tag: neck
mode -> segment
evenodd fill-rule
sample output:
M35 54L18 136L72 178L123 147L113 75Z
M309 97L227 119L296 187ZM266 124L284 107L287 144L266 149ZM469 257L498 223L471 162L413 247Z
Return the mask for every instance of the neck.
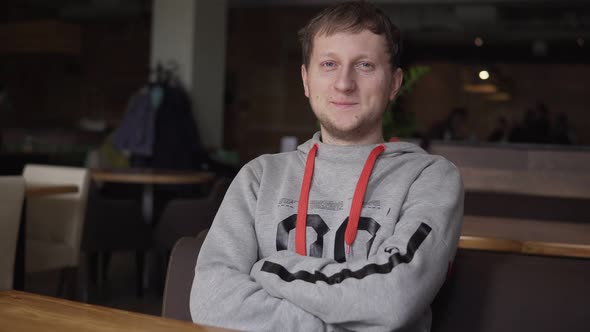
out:
M362 137L352 137L348 138L344 137L336 137L331 135L323 128L321 128L321 141L326 144L335 145L345 146L362 145L367 145L384 143L383 135L380 131L369 134Z

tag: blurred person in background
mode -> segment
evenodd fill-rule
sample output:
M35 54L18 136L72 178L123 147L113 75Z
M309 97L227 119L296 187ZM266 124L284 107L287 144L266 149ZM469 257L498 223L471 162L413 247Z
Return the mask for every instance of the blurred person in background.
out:
M454 107L444 121L439 122L432 127L429 132L429 138L434 139L447 141L462 140L466 140L468 137L466 123L468 113L466 109L461 107Z
M551 142L554 144L559 144L568 145L576 143L576 137L574 129L571 126L567 114L564 112L556 113L552 128Z
M503 116L501 116L496 119L495 126L490 134L487 139L490 142L506 142L508 141L509 133L509 128L507 119Z
M0 152L3 148L3 125L4 125L6 121L5 120L7 116L7 114L10 110L10 107L6 90L3 84L1 82L0 84Z

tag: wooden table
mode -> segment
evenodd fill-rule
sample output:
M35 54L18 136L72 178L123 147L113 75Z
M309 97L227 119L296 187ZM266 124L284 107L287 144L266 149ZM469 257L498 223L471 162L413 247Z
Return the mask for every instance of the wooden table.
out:
M94 181L121 183L141 184L143 189L141 201L142 209L142 214L144 222L151 225L155 224L154 215L154 185L182 185L203 184L212 181L215 177L213 173L201 171L158 170L152 169L146 169L131 168L127 169L91 169L91 176ZM149 283L149 275L150 263L154 263L148 256L146 270L143 271L143 286L146 287Z
M543 198L544 203L553 198L561 201L568 200L576 200L583 204L584 200L590 201L590 150L582 147L564 147L535 145L475 144L477 145L434 142L430 145L430 153L443 155L461 169L465 192L502 194L506 194L516 198L523 197ZM494 217L493 209L503 209L502 205L492 201L486 201L490 209L485 214L490 216L465 215L459 248L514 252L522 254L590 258L590 224L583 222L574 223L567 219L555 215L556 220L530 220L504 217L511 214L501 213ZM581 218L588 213L580 212Z
M583 258L590 258L590 224L560 220L554 221L485 216L465 215L459 248L511 252L523 254ZM492 168L461 166L460 169L464 182L465 191L484 192L489 192L558 198L563 199L590 199L590 173L584 172L554 169L540 169Z
M195 332L200 331L221 332L229 330L158 317L99 306L81 303L17 291L2 291L0 295L0 332L35 332L39 331L50 332L86 332L97 331L120 332L143 331L147 332L170 331L180 332L185 331Z
M42 197L50 195L73 193L80 191L77 185L61 184L52 184L30 183L26 183L25 198L22 209L17 240L16 253L15 257L13 287L18 290L24 290L25 268L26 217L27 203L27 199Z
M558 221L557 222L521 219L514 219L478 216L465 216L459 247L465 249L485 250L551 256L590 258L590 224Z
M200 171L182 171L143 169L132 169L92 169L91 174L92 178L97 181L131 183L136 183L143 184L147 183L156 184L196 184L205 183L211 181L214 177L213 173Z
M148 223L153 223L153 186L156 184L165 184L169 185L182 184L187 185L208 183L214 179L214 174L209 172L197 171L178 171L168 170L138 169L133 168L129 169L91 169L91 178L96 181L123 183L143 184L142 205L142 209L144 220Z

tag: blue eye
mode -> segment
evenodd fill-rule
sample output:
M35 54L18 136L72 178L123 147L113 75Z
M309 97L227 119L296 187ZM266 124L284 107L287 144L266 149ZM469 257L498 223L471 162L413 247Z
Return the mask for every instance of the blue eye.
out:
M360 62L358 65L358 67L364 70L369 70L374 68L374 65L372 63L368 62Z
M336 65L336 63L332 61L326 61L322 63L321 66L327 68L334 68Z

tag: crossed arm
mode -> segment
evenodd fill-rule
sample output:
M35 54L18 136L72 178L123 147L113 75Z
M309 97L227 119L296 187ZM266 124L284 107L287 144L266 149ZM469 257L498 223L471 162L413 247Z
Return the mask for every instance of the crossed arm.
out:
M254 204L258 190L257 181L252 181L255 176L252 169L246 166L240 172L230 187L201 249L198 260L190 300L190 308L193 321L209 325L248 331L285 331L285 327L305 331L323 331L327 329L326 324L318 318L286 300L272 296L256 281L249 274L258 257L258 247L254 230ZM248 220L236 220L236 214Z
M455 252L461 225L463 194L460 177L456 169L448 162L438 162L426 168L410 188L393 235L381 244L371 257L350 262L338 263L332 259L300 256L292 252L284 250L258 261L256 237L252 221L246 228L225 213L254 216L253 206L248 206L248 202L255 201L257 191L256 182L248 182L245 176L237 178L226 198L202 249L191 296L191 309L193 319L202 323L251 330L269 330L296 327L301 330L349 329L358 330L391 330L413 324L425 313L445 278L448 264ZM244 172L253 172L245 168Z
M253 277L271 295L291 302L306 311L320 318L323 322L355 330L392 330L410 325L424 315L445 278L448 264L453 258L460 232L463 202L463 191L460 177L453 164L443 161L427 167L411 186L393 235L382 243L372 256L351 262L338 263L331 259L304 257L289 251L280 251L256 263L252 270Z

